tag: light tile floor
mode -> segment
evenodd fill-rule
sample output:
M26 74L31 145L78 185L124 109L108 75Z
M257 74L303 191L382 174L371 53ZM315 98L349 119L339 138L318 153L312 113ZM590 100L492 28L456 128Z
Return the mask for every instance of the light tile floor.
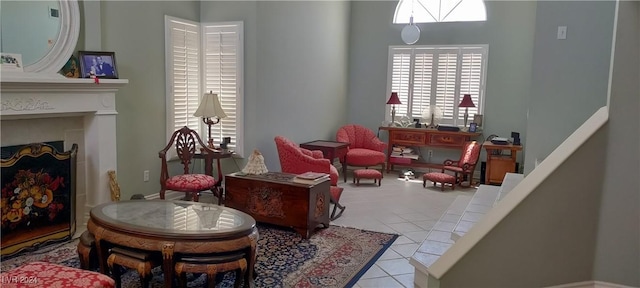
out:
M373 181L362 180L359 187L354 185L349 177L348 182L339 181L338 186L345 188L339 202L347 207L342 216L330 223L334 225L358 228L367 230L399 234L400 235L392 245L360 279L354 287L383 287L387 288L398 287L414 287L414 268L408 261L421 244L427 237L432 229L458 196L462 196L468 203L476 188L457 188L456 190L446 189L442 191L428 183L427 188L422 188L422 180L411 180L407 181L397 178L395 173L385 174L381 186L374 185ZM451 231L454 227L439 227L445 230ZM446 225L445 222L438 225Z

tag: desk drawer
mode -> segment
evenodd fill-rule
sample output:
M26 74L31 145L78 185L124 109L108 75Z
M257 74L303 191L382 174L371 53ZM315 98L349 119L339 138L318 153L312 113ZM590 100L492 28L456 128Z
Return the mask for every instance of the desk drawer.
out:
M426 133L418 131L412 132L414 131L401 131L403 132L396 131L392 131L390 137L390 143L408 145L425 145L426 141Z
M462 135L448 134L430 133L427 144L431 146L457 147L462 147L466 141L469 141L469 137Z

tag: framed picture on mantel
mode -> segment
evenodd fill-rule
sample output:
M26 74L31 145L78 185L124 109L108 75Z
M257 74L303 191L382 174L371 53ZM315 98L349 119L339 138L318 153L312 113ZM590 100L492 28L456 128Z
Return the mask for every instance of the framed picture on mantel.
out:
M92 78L96 77L101 78L112 78L117 79L118 77L116 65L115 54L114 52L81 51L80 51L79 50L79 55L81 67L81 72L82 78Z

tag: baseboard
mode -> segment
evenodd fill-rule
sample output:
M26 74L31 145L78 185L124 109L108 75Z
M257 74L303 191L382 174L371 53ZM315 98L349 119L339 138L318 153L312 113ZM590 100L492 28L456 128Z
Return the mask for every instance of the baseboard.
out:
M545 288L634 288L631 286L629 286L612 283L608 282L600 281L590 281L576 282L564 284L552 286L548 286Z

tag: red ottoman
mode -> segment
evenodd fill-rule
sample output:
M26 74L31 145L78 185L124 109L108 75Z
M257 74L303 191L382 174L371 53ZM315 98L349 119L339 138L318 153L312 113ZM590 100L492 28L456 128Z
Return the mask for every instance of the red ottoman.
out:
M90 271L44 262L32 262L0 274L2 281L2 288L19 287L87 287L106 288L115 287L115 281L110 277L97 272Z
M456 179L455 176L444 173L438 172L431 172L423 175L423 187L426 187L426 184L427 180L432 181L434 186L436 186L436 183L441 183L441 190L444 191L444 188L445 184L450 184L453 191L455 188Z
M373 179L375 184L377 180L378 187L379 186L381 185L382 174L380 171L372 169L358 169L353 171L353 183L356 183L356 186L359 186L360 179Z

